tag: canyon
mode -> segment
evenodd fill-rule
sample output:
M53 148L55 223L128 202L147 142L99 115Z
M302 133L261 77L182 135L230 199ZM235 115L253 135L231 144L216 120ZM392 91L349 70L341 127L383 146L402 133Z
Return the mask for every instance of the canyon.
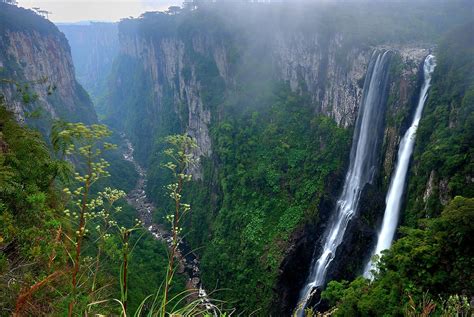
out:
M18 27L1 10L0 17L8 27L0 28L0 66L4 75L29 84L36 97L31 104L23 104L14 81L2 85L2 92L17 120L39 128L47 136L53 119L110 125L121 145L123 158L139 177L131 186L127 199L151 234L162 243L170 243L164 220L169 203L165 187L171 179L163 170L166 135L181 134L189 135L197 144L192 154L200 160L188 169L193 179L183 196L193 209L184 221L185 242L179 254L180 273L187 273L188 288L200 289L202 303L213 306L204 289L244 314L283 316L304 316L306 307L324 311L334 305L323 292L334 281L352 281L371 270L373 257L406 233L396 231L401 226L424 229L420 222L439 217L457 196L470 197L473 183L469 143L471 98L465 87L446 97L452 87L445 83L444 76L452 76L453 61L446 57L448 39L438 44L443 28L456 30L470 19L465 0L447 6L419 3L411 8L396 4L376 4L368 11L369 4L318 4L288 8L278 5L211 5L180 13L148 12L137 18L126 18L117 23L94 23L57 26L39 17L36 28ZM400 164L400 154L408 138L412 138L411 149L403 158L404 177L397 182L397 209L390 221L390 243L380 246L379 231L387 226L384 215ZM432 53L438 57L430 87L424 63ZM461 141L441 146L437 142L450 133ZM437 160L432 153L442 148L451 155L448 160ZM28 117L37 108L47 112L40 121ZM442 8L448 10L435 21L429 16ZM442 115L439 131L450 131L438 135L433 121ZM419 28L408 26L415 20ZM466 34L455 30L456 37ZM24 10L25 17L34 13ZM463 43L473 44L467 37Z

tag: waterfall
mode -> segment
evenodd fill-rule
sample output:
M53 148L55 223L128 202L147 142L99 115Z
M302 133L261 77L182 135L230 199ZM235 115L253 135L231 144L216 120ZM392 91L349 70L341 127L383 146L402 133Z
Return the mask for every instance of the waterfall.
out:
M414 117L410 127L406 132L400 144L397 159L396 167L392 177L388 192L386 198L386 207L383 220L376 247L372 255L380 255L381 251L387 249L391 246L397 226L406 180L410 159L413 151L416 133L419 122L421 118L423 108L427 97L431 79L431 75L436 65L434 56L428 55L425 60L423 65L424 77L424 81L422 85L418 103ZM372 278L371 270L373 269L373 263L371 258L367 264L364 271L364 276L368 278Z
M336 254L336 250L343 240L345 232L349 222L357 212L360 195L365 185L372 182L377 164L378 150L383 134L383 129L385 106L387 95L388 74L390 55L388 51L383 52L375 51L370 60L364 84L363 98L357 119L351 147L350 163L341 194L337 202L333 218L330 220L328 228L323 235L321 252L318 259L314 253L309 276L304 287L301 291L298 306L296 310L296 316L303 316L306 307L313 294L313 290L324 286L328 269Z

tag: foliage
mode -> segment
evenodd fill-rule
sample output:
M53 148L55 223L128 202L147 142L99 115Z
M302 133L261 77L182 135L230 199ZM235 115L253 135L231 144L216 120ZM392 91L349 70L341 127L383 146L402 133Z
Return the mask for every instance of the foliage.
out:
M429 308L435 316L446 316L445 312L453 309L466 310L465 300L454 294L469 294L474 288L474 284L472 279L474 260L473 238L474 228L474 199L457 196L453 199L438 218L428 219L423 222L423 228L417 229L403 228L403 237L396 241L390 250L385 251L378 264L378 269L375 273L375 279L370 281L360 277L350 283L345 281L339 282L331 281L321 297L339 308L335 316L361 316L374 315L393 316L410 315L410 312L418 312Z
M53 145L69 156L73 156L77 161L78 170L74 177L76 182L73 192L66 186L63 191L69 200L68 204L72 210L66 209L64 212L69 221L66 225L73 228L73 233L66 231L65 235L72 243L70 252L72 261L71 278L71 298L69 299L68 316L72 316L80 294L86 294L89 290L78 290L78 285L87 286L86 282L89 277L85 275L86 281L80 281L81 275L81 265L83 261L82 255L84 238L89 231L88 226L97 218L102 218L104 222L104 227L97 225L96 229L99 233L99 240L105 237L109 228L117 224L109 218L112 210L119 211L121 207L113 208L114 202L125 196L125 192L107 188L96 197L92 197L91 187L99 179L111 175L105 170L110 164L101 157L103 150L115 149L115 145L102 141L112 133L103 125L96 125L87 126L81 123L65 123L63 129L54 130L58 135L53 134ZM122 227L119 231L123 241L124 264L126 270L128 246L127 248L129 231ZM95 291L96 276L101 254L101 244L100 242L96 258L96 270L93 277L91 292ZM125 286L124 295L126 307L126 288ZM126 274L122 279L126 285Z
M182 231L181 225L184 219L183 218L190 210L190 205L182 202L182 194L185 183L191 181L192 176L189 171L195 164L194 152L197 146L193 139L186 135L173 135L166 138L171 147L165 150L165 154L171 160L164 165L167 169L171 171L174 182L167 185L168 193L175 207L168 213L167 218L171 225L171 248L168 261L167 272L163 287L163 294L161 300L160 311L159 315L165 317L169 309L170 299L169 293L171 288L176 269L175 259L177 255L178 247L180 240L179 236Z
M253 105L251 97L242 97L233 105L228 105L227 116L212 131L214 150L213 161L203 160L204 179L192 183L190 189L184 193L193 207L193 211L186 221L186 238L202 257L203 278L207 285L229 288L215 295L248 313L258 308L266 308L272 298L272 287L275 282L278 266L283 257L283 252L292 233L308 219L318 217L317 207L319 200L328 194L323 187L325 183L335 178L337 174L342 172L345 151L340 151L347 148L349 134L344 129L338 128L331 119L324 117L312 117L310 108L305 99L292 94L285 85L269 89L268 98L263 105ZM239 115L232 108L244 104L248 105L246 113ZM160 193L160 198L166 195L155 186L156 178L151 178L149 185ZM222 199L215 200L216 191ZM255 107L260 107L260 112L254 111ZM158 174L151 169L150 175ZM166 181L162 176L160 183ZM212 170L219 170L217 175ZM164 216L161 212L158 217Z
M468 197L474 197L474 188L471 178L474 168L473 150L474 146L474 62L471 57L474 53L474 44L469 38L469 31L474 27L474 23L470 23L446 35L436 52L437 64L432 80L432 85L420 124L417 135L414 157L414 170L408 188L408 211L405 215L405 222L411 226L415 226L418 218L438 216L444 205L453 197L457 195Z
M86 162L81 162L77 153L71 157L77 168L76 181L96 180L99 174L105 174L105 163L97 156L92 173L88 172L87 158L94 159L87 154L100 154L87 144L79 144L79 139L92 141L109 133L103 126L95 126L91 129L81 124L56 123L52 143L59 159L52 158L47 146L39 134L17 124L12 114L6 110L2 102L0 109L0 305L0 315L15 313L64 315L68 308L68 300L74 298L77 310L104 313L118 313L117 308L107 302L98 307L87 306L90 302L112 297L120 298L120 267L126 254L128 262L128 292L127 301L131 311L135 311L144 298L158 289L166 274L167 257L165 244L156 242L148 232L140 240L138 235L129 236L128 244L120 239L136 227L135 210L117 199L123 196L123 192L102 187L91 189L87 209L83 214L85 223L81 227L82 199L79 207L73 201L82 198L85 191L84 185L79 193L76 184L71 183L71 164L64 161L64 154L72 154L72 143L77 151L86 154ZM75 263L79 263L78 288L74 297L68 296L71 292L71 275ZM183 277L176 276L172 296L184 289ZM79 262L74 258L76 242L82 238L82 245ZM70 206L65 198L66 191L77 199L70 198ZM131 245L136 246L130 256Z
M306 96L307 89L325 89L323 79L320 87L302 87L298 94L291 91L287 83L279 81L281 69L275 68L275 61L269 52L280 35L291 42L301 35L316 35L322 54L326 54L334 37L340 39L341 47L337 49L336 59L343 69L350 62L346 56L351 49L362 50L374 45L434 40L445 29L469 19L465 9L469 4L465 1L436 4L421 1L409 6L392 3L313 5L282 10L280 6L212 5L174 15L159 13L148 13L136 20L128 19L119 24L120 32L125 38L143 40L143 45L158 50L171 46L178 49L180 57L174 60L159 60L160 64L178 70L172 74L143 68L143 61L124 54L119 56L113 70L107 121L131 135L141 161L149 165L147 193L162 207L155 218L162 223L170 206L165 201L167 194L163 187L171 181L170 176L163 173L159 166L166 161L163 138L167 135L185 131L203 122L197 122L196 99L202 100L203 114L209 112L212 155L201 158L196 178L184 195L194 208L185 223L186 238L202 257L203 279L207 286L229 288L218 295L248 314L258 309L266 310L270 304L280 263L294 233L308 221L319 222L318 206L322 198L327 197L331 186L341 178L350 139L348 131L338 127L330 118L314 115L320 105ZM226 48L219 55L224 64L225 72L212 54L222 47ZM401 124L404 113L393 119L396 126ZM324 72L327 60L321 59L320 71Z
M55 179L57 164L50 156L47 147L37 132L32 131L18 125L0 98L0 249L0 308L1 314L11 314L18 292L48 274L47 268L50 258L55 251L54 241L59 224L56 219L57 209L61 204L56 193L52 187L52 183Z

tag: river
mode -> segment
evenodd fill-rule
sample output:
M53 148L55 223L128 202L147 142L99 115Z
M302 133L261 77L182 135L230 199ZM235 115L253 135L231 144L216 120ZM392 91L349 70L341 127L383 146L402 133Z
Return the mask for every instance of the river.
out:
M144 226L153 236L157 240L165 242L170 249L172 245L172 238L170 233L164 226L153 222L153 212L155 207L148 198L145 191L146 185L146 170L134 159L134 149L133 145L123 132L121 136L126 146L123 155L124 159L132 163L139 176L135 188L128 193L126 199L129 204L135 208ZM215 307L211 302L206 292L203 288L201 284L199 264L199 260L197 256L186 243L184 239L180 239L176 256L179 264L178 273L182 274L186 274L188 278L187 289L196 292L194 298L199 298L204 309L216 316Z

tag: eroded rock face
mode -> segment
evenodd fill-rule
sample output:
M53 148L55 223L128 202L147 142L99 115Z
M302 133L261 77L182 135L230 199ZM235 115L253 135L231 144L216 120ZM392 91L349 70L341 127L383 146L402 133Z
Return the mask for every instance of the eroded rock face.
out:
M113 62L118 52L118 30L117 23L97 23L93 22L87 25L67 24L58 25L59 30L64 33L71 47L72 55L76 73L76 78L93 97L98 97L103 94L106 84L107 78L110 73Z
M141 61L143 67L152 78L153 99L150 111L156 117L160 116L166 92L171 92L175 111L181 115L179 107L184 104L187 119L186 132L196 140L198 146L195 154L199 157L209 157L212 152L209 130L209 125L211 121L211 112L204 104L201 98L201 84L197 79L194 64L186 59L184 42L177 38L166 38L159 41L153 41L138 37L121 37L121 53L134 59ZM225 73L224 56L220 56L225 49L219 46L214 53L221 66L221 70ZM199 168L194 168L193 175L198 179L203 176ZM199 40L195 40L194 44L196 50L201 49ZM188 67L188 72L184 71L184 66Z
M153 94L153 102L146 111L156 120L163 114L163 102L167 93L171 92L175 111L185 122L185 131L196 139L199 149L196 154L202 157L211 157L212 147L209 131L212 117L217 115L203 99L203 95L208 93L198 78L196 60L189 56L189 51L205 56L215 64L221 80L230 89L239 78L232 70L234 65L229 62L228 54L229 48L221 38L214 38L203 31L191 38L188 44L177 35L154 38L145 36L139 32L123 32L119 34L120 40L120 54L131 58L139 62L145 71L151 78ZM278 76L274 80L288 82L294 92L310 95L316 113L321 113L333 118L340 125L349 126L354 122L362 93L362 82L372 49L350 49L346 55L339 53L344 43L341 35L337 34L328 40L321 40L317 33L313 35L276 33L266 41L270 63L276 71L268 76ZM252 58L243 43L242 58ZM192 171L197 178L203 177L199 167ZM183 117L183 106L187 115Z
M323 37L317 34L276 32L264 40L264 44L250 42L254 39L241 43L241 59L252 58L252 49L265 47L266 55L274 71L270 76L275 76L274 80L287 82L294 92L309 95L317 113L323 114L332 118L340 125L349 127L354 123L362 96L363 82L368 62L374 49L392 49L402 56L409 69L404 76L412 76L411 68L421 60L425 51L417 48L389 47L348 46L345 42L342 34L336 33L329 37ZM209 132L212 116L218 116L202 98L207 92L198 74L196 54L214 63L219 74L219 79L228 89L232 89L236 81L241 80L236 73L232 71L236 67L229 60L229 45L223 43L222 39L201 32L186 41L177 35L148 37L138 32L124 32L119 35L120 39L120 54L135 59L152 79L153 101L147 111L154 118L159 118L163 113L163 104L171 91L175 111L185 123L185 131L198 141L198 156L209 157L212 153L212 144ZM400 90L403 99L401 103L406 104L409 92L402 82ZM196 168L194 173L199 179L202 175L200 169Z
M49 116L53 118L59 118L70 121L81 121L87 123L92 123L97 121L91 102L87 94L77 82L75 78L73 64L69 46L63 34L51 23L31 12L16 7L10 10L21 12L26 11L31 17L32 21L40 20L40 23L47 24L50 29L46 32L40 32L36 30L23 30L19 27L9 30L8 26L0 31L0 37L2 42L0 46L0 64L3 69L3 77L22 85L28 85L30 95L37 95L37 101L25 105L15 83L2 85L1 90L5 96L9 107L15 114L19 121L23 121L32 108L40 107Z
M301 34L287 36L281 35L275 37L275 45L273 53L277 67L280 71L281 79L288 81L293 91L309 93L313 101L318 107L317 111L334 119L339 125L350 126L354 122L362 94L363 78L370 58L371 50L366 48L356 48L348 49L344 47L343 35L337 33L328 39L318 37L317 33L307 37Z
M232 71L236 67L229 60L229 44L224 44L223 39L201 32L186 41L176 35L168 36L148 37L138 32L123 32L119 34L120 40L120 55L130 57L141 65L152 81L153 101L147 112L154 118L159 118L162 114L164 101L171 91L175 111L185 123L185 131L196 139L199 149L196 154L202 157L209 157L212 153L212 144L209 132L212 116L218 116L202 98L207 92L199 78L195 54L206 57L208 61L215 64L221 80L228 89L232 89L235 83L240 80L239 75ZM272 80L288 82L294 92L309 95L317 113L321 113L333 118L338 124L348 127L354 122L361 97L363 80L372 48L352 48L347 51L341 34L336 34L329 39L320 37L317 33L311 34L277 32L265 40L265 55L275 72L268 75L277 77ZM263 44L253 43L254 39L250 38L242 43L234 43L240 45L240 63L249 58L253 58L253 49L262 50ZM200 179L202 175L199 167L192 172Z

